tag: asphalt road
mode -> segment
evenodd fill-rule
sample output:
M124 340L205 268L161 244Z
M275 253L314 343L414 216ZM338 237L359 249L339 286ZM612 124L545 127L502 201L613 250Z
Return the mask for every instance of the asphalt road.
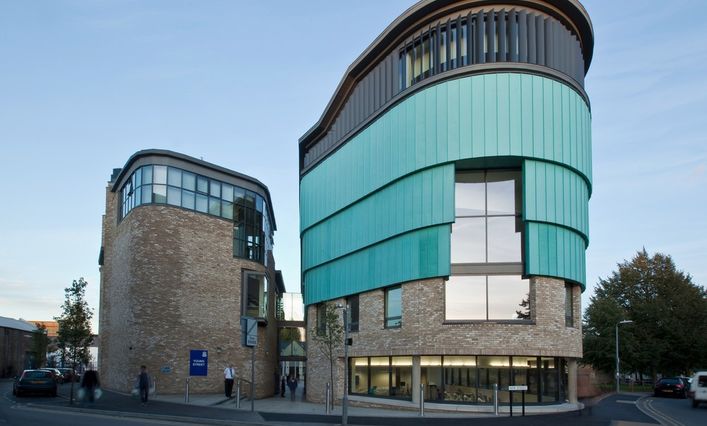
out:
M707 404L701 404L696 408L692 408L691 399L667 398L658 398L650 396L643 399L639 405L642 410L659 419L664 424L668 426L682 426L703 425L707 424Z
M11 395L12 382L0 380L0 426L11 425L73 426L96 425L124 425L143 424L150 425L179 424L232 424L243 425L258 424L313 425L338 424L341 418L333 416L318 416L293 413L254 413L210 407L200 407L155 401L144 407L136 400L128 396L106 392L100 400L92 404L85 403L68 406L68 384L61 386L60 395L55 398L41 396L16 398ZM449 418L417 417L393 418L349 417L349 424L404 426L426 425L435 426L483 425L574 426L607 426L630 422L636 425L654 425L659 423L669 426L687 426L707 424L707 405L692 410L689 400L655 398L639 394L609 395L592 407L579 412L520 417L472 418L457 417Z

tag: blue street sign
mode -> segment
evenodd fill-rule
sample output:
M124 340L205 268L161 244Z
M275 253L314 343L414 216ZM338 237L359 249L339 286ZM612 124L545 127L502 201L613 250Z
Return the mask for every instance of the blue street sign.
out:
M208 350L190 350L189 376L207 376L208 362Z

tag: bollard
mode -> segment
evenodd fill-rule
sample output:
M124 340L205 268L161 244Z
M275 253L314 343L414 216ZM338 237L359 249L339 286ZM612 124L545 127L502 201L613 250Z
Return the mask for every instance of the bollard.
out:
M493 386L493 395L494 411L494 415L498 416L499 414L498 392L498 384L494 383Z
M152 397L157 396L157 380L153 378L152 382L153 384L153 393Z
M188 377L186 378L185 391L185 403L189 403L189 384L190 378Z
M239 378L237 381L236 398L235 402L236 404L236 408L239 409L240 409L241 401L241 395L240 397L241 389L241 381Z
M424 416L424 384L420 384L420 397L419 395L420 403L420 410L419 414L420 416Z
M325 408L326 414L331 414L331 386L329 382L328 381L326 385L325 402Z

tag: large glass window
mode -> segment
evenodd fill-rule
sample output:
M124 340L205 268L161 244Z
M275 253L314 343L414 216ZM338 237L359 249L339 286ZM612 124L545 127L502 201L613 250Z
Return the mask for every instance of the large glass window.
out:
M401 295L402 291L400 286L389 288L385 290L385 328L391 328L400 327L402 322L402 302Z
M268 282L267 278L264 274L251 272L246 272L244 275L244 285L243 298L245 302L244 311L244 316L263 319L267 318L268 297Z
M516 171L475 171L457 173L455 189L455 222L452 227L451 246L451 259L453 264L482 263L506 263L521 262L521 203L520 172Z
M529 281L518 276L496 275L452 275L445 285L445 316L447 320L522 320L530 318L528 302L529 294Z

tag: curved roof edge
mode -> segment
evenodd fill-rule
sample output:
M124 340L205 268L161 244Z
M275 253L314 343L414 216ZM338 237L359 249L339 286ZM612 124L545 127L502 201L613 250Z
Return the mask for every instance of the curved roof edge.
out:
M550 7L543 11L553 14L552 8L556 8L572 20L579 32L578 36L581 44L585 65L585 75L589 68L593 54L594 39L592 22L584 6L577 0L421 0L409 8L393 21L358 57L347 69L317 123L299 138L300 149L314 138L320 136L331 124L356 84L357 79L365 74L369 66L373 65L378 57L393 47L392 43L402 34L412 29L412 25L425 16L432 14L436 11L457 3L458 8L473 6L483 6L496 4L526 6L538 8L538 3L545 3Z
M142 157L153 156L160 156L169 157L187 162L229 175L234 177L254 184L260 187L266 195L268 204L270 209L273 230L277 230L273 206L270 194L268 187L257 179L233 170L202 160L183 154L174 151L161 149L145 149L135 153L128 159L118 175L111 180L113 184L110 191L115 192L118 188L118 183L123 179L133 163Z

